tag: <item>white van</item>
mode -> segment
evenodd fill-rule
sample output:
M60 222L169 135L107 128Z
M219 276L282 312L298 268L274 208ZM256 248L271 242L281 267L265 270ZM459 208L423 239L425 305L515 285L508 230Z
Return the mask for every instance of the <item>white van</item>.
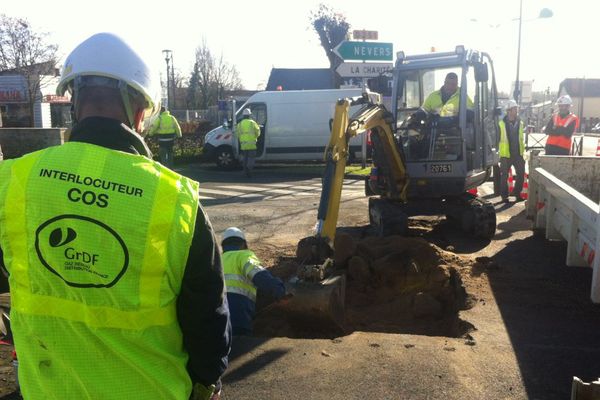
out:
M232 167L239 155L237 143L234 143L230 125L240 120L244 109L251 108L252 118L261 126L261 133L257 145L257 161L285 161L322 160L325 148L330 139L330 121L333 117L336 101L341 98L361 96L362 92L360 88L345 89L286 91L265 91L254 94L237 112L235 121L212 130L206 134L203 151L205 159L214 161L220 167L226 169ZM362 137L354 137L350 143L350 156L360 156ZM369 93L372 99L379 101L379 94ZM350 111L358 110L358 105Z

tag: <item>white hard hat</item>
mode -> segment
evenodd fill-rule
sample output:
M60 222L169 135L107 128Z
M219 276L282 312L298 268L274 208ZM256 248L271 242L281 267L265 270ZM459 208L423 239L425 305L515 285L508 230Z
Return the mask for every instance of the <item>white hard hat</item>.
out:
M506 110L508 110L512 108L518 107L518 105L516 101L512 99L509 99L505 105Z
M561 95L557 100L556 105L571 105L574 103L569 95Z
M70 53L64 64L60 81L57 87L57 94L62 95L68 90L73 92L76 79L82 77L98 77L111 78L117 81L123 95L127 93L124 89L133 90L145 98L147 108L145 118L149 118L157 112L160 107L160 81L157 75L149 66L122 38L110 33L98 33L85 40ZM131 123L132 116L128 115Z
M243 111L242 115L245 116L251 116L252 114L250 109L249 108L245 108Z
M222 242L229 238L236 237L246 241L245 235L244 234L239 228L235 227L228 227L224 232L222 236Z

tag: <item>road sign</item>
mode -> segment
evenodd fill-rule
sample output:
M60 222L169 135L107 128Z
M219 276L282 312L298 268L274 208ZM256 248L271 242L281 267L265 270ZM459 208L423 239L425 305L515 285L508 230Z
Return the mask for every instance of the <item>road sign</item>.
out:
M378 31L358 30L353 30L353 38L356 40L378 40Z
M343 41L334 48L334 53L344 60L369 60L373 61L377 60L382 61L393 61L393 43L372 42Z
M336 72L342 77L377 77L382 73L390 70L394 67L392 63L370 63L350 62L346 62L341 64L336 68Z

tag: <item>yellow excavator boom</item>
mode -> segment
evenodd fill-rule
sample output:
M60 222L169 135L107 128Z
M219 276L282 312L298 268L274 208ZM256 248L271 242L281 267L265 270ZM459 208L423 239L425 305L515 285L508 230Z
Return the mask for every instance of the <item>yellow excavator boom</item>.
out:
M405 202L408 183L408 178L403 157L396 146L391 125L393 119L391 115L383 105L371 103L367 95L351 99L340 99L336 104L331 133L330 140L325 152L326 166L323 181L323 185L319 207L316 236L325 240L329 245L333 246L338 217L345 171L349 150L349 142L351 138L370 130L372 138L380 144L377 148L381 151L387 165L389 191L393 199ZM364 105L361 109L350 118L349 114L351 105Z

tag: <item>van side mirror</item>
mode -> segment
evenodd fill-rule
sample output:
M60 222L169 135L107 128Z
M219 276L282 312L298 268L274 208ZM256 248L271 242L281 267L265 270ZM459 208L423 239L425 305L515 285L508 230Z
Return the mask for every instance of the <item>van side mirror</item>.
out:
M479 63L479 62L474 64L475 80L478 82L487 82L489 78L487 64L485 63Z

